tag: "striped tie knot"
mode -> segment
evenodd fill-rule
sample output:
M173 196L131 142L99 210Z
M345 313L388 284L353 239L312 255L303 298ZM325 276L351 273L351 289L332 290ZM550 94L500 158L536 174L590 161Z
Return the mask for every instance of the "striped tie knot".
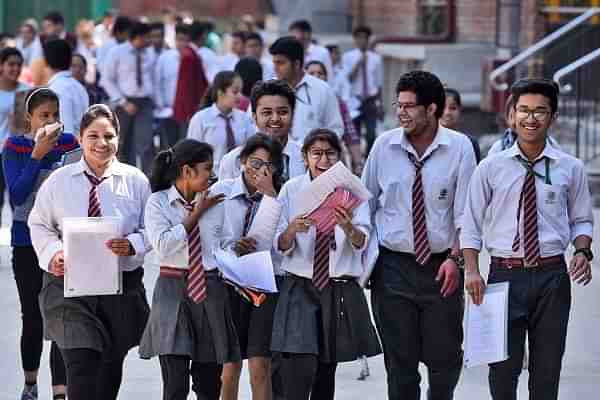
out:
M101 206L97 190L97 188L107 177L100 178L100 179L90 174L86 171L84 171L84 174L90 182L91 186L89 194L88 213L88 217L93 217L97 218L102 216L101 210Z

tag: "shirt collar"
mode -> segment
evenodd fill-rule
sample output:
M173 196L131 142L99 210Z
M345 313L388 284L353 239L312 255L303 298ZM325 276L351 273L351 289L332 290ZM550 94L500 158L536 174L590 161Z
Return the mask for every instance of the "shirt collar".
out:
M114 175L121 176L126 175L124 165L115 158L112 163L109 167L105 172L102 177L109 177ZM74 176L86 172L94 177L95 175L89 167L83 156L73 170L72 175Z
M167 197L169 204L174 204L172 203L177 202L182 205L187 203L187 202L183 197L178 190L175 185L173 185L168 189L167 196ZM201 195L200 193L197 193L193 201L192 202L194 205Z
M210 107L209 109L213 117L218 118L222 113L217 106L216 103L213 103ZM232 111L230 113L226 114L223 114L227 117L231 117L233 120L234 113L233 108Z
M49 86L57 80L61 79L62 78L72 78L72 75L70 71L69 70L66 70L62 71L55 73L52 77L47 83L48 87Z
M416 151L405 135L403 128L397 128L397 129L390 141L390 145L399 145L404 148L407 152L411 153L421 160L429 156L436 149L441 146L449 146L451 142L450 135L450 130L438 124L438 129L435 137L433 141L426 150L420 158Z
M553 160L560 160L560 155L558 151L548 143L547 139L546 141L544 149L540 155L533 161L536 161L542 158L546 157ZM518 141L515 141L513 145L503 153L508 159L513 157L520 156L525 160L529 159L523 154L519 145L518 146Z
M305 85L309 87L311 86L310 83L310 78L312 78L309 74L305 73L304 74L304 75L300 82L296 85L296 90Z
M239 177L235 178L231 190L229 197L229 199L234 199L238 197L243 197L245 198L249 196L249 194L245 183L243 179L243 172L242 172Z

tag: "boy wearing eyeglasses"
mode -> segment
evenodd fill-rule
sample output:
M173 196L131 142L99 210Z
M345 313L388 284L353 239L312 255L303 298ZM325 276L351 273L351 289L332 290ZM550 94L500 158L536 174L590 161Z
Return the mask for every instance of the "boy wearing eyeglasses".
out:
M523 79L512 86L514 128L517 134L516 143L508 149L484 160L476 170L471 181L464 214L461 244L465 259L465 286L474 303L481 304L485 294L485 284L479 272L478 259L484 235L491 262L487 283L509 282L509 313L508 334L509 356L507 360L490 365L489 376L490 391L494 400L515 399L523 359L525 336L529 337L529 381L530 399L557 400L562 359L564 353L571 300L571 280L586 286L592 279L591 261L593 257L590 249L593 229L593 218L590 192L583 163L548 143L546 133L557 118L558 86L552 81L541 79ZM576 249L574 255L567 266L564 254L571 241ZM489 215L489 223L482 225L485 214Z
M420 361L427 365L429 378L428 399L433 400L452 399L462 366L462 326L463 306L462 281L459 272L461 261L458 239L468 184L476 164L472 144L466 136L439 125L445 107L445 90L439 79L433 74L421 70L402 75L396 87L396 111L399 127L383 134L376 140L365 165L362 180L374 196L370 202L372 223L377 233L379 254L370 280L373 312L384 350L388 380L388 396L390 400L420 400L420 375L418 369Z

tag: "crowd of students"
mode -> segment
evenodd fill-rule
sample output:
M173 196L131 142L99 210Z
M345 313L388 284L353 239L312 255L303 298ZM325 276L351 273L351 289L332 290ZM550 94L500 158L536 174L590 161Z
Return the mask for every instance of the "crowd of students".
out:
M392 400L420 398L419 362L426 365L429 378L428 399L451 399L461 374L465 291L475 305L483 303L486 283L479 273L478 255L484 243L492 258L488 283L509 282L509 359L490 365L489 386L494 400L515 399L527 335L529 339L530 397L556 400L569 315L571 279L585 285L591 281L593 215L589 188L582 162L565 153L546 135L557 117L558 87L546 79L522 79L513 85L507 109L508 130L497 146L499 150L479 163L481 155L475 140L455 130L462 106L460 96L429 72L413 71L398 77L393 108L399 126L375 137L374 119L380 118L382 58L368 49L369 29L363 26L353 31L357 47L333 63L326 48L314 44L309 22L300 20L290 26L291 35L279 38L269 46L270 59L263 56L261 34L233 35L235 53L226 58L226 71L209 62L206 25L199 22L174 26L175 49L160 51L146 44L151 26L132 22L118 45L118 30L132 21L117 18L113 27L114 44L98 67L109 104L92 104L71 72L74 50L67 37L42 41L48 86L27 87L18 82L27 56L12 47L0 51L0 102L6 123L18 127L12 115L23 114L22 132L5 136L2 164L13 210L12 236L13 264L23 315L21 351L25 382L21 400L38 399L37 377L44 338L51 341L53 399L116 399L123 377L123 359L137 345L141 359L159 358L164 399L184 400L192 390L199 399L237 399L243 360L248 360L252 399L333 400L337 364L384 353L388 396ZM105 244L118 258L123 277L123 295L64 297L64 217L120 217L122 233ZM256 239L248 235L257 208L267 196L280 204L282 213L270 252L278 290L257 306L223 280L214 257L218 248L240 257L257 251ZM334 224L324 224L299 211L299 194L341 160L357 173L373 198L354 208L339 206L333 210ZM142 280L145 254L155 251L160 267L150 308ZM374 266L368 279L374 323L359 279ZM80 147L81 160L63 166L61 156ZM239 67L244 60L251 40L253 66ZM264 64L271 65L277 79L264 79ZM247 86L254 66L261 68L255 84ZM564 253L571 242L576 250L568 265ZM154 134L161 131L161 149L155 155ZM19 91L25 92L22 106L16 105ZM361 142L363 136L366 150L364 166ZM240 106L244 91L248 96L245 107Z

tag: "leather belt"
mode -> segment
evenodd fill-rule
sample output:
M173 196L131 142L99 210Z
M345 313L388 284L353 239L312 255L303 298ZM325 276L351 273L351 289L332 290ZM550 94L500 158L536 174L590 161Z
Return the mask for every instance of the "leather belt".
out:
M503 267L507 269L520 268L533 268L542 267L550 265L555 265L564 262L564 255L555 255L557 256L544 257L540 257L537 263L532 265L526 265L523 258L509 258L491 257L491 264L495 266L499 266Z
M160 277L177 278L182 278L187 275L189 271L188 269L184 269L165 266L160 266ZM218 277L220 272L216 269L212 269L214 270L205 271L206 277Z

